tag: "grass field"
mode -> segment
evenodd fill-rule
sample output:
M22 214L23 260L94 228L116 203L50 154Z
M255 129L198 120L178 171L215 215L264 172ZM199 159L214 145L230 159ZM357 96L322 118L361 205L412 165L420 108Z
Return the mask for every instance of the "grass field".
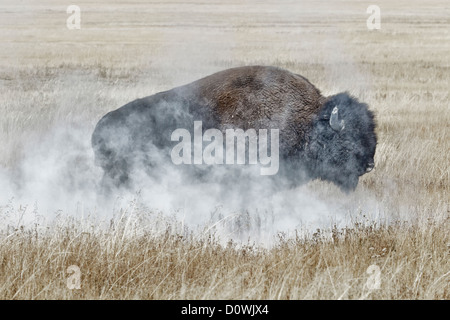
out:
M106 1L82 1L62 3L53 0L23 3L5 0L0 7L0 299L449 299L450 295L450 8L446 1L376 1L381 10L381 30L367 30L368 2L354 1L251 1L158 2L138 1L110 4ZM275 226L268 233L263 222L244 212L225 211L214 221L215 199L196 193L194 200L211 206L198 209L196 218L179 219L163 201L169 195L162 193L157 204L145 200L145 192L128 201L120 197L100 200L95 191L102 172L94 164L89 138L96 123L106 113L134 99L156 93L230 67L258 64L279 66L305 76L326 95L347 91L369 104L376 115L378 140L374 171L363 176L355 192L346 196L332 185L318 180L279 195L282 200L272 204L275 212L264 224ZM81 8L81 30L68 30L66 8L73 3ZM69 284L78 275L68 267L76 266L80 272L79 290ZM319 215L322 223L319 230L314 222ZM284 225L305 226L296 231Z

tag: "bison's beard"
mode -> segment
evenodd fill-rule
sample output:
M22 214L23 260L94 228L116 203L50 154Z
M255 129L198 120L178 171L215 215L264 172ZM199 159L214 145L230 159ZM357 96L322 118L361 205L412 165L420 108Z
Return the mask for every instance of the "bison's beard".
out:
M347 193L351 192L355 190L358 184L359 178L357 175L350 175L346 176L341 176L332 180L343 192Z
M315 162L312 162L314 164L305 168L305 169L309 176L308 176L310 180L319 179L325 181L330 182L334 184L347 194L355 190L358 184L359 180L359 176L357 172L346 171L341 168L333 167L330 165L322 163L318 166L315 165Z

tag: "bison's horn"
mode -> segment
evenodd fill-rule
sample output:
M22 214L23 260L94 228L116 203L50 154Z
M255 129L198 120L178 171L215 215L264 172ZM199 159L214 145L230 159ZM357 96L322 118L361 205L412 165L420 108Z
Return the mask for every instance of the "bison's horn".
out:
M374 162L369 162L367 165L366 172L368 172L372 171L372 170L374 167Z
M329 122L332 129L338 132L344 129L345 127L344 120L339 121L338 118L338 108L339 107L335 106L332 111Z

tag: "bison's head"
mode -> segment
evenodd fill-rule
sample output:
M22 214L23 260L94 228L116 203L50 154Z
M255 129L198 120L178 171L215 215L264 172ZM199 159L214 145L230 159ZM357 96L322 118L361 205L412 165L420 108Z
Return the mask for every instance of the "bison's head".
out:
M360 176L374 168L374 156L377 141L375 131L375 123L373 113L369 110L367 105L358 101L347 93L341 93L328 98L313 125L307 149L307 155L309 159L311 174L315 177L333 182L346 192L352 191L356 188Z

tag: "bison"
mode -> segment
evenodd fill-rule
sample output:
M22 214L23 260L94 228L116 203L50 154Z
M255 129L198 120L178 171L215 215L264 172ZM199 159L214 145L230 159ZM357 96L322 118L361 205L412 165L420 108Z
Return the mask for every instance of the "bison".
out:
M374 116L367 106L346 92L324 97L317 88L302 76L277 67L263 66L249 66L228 69L176 88L133 101L105 115L98 123L92 135L92 142L96 163L104 169L103 185L129 185L132 174L136 167L144 168L148 175L156 177L165 170L180 169L170 162L170 152L175 143L171 139L172 132L179 128L193 128L194 121L202 121L202 132L210 128L216 128L224 132L227 128L254 129L278 129L280 169L277 175L288 181L293 186L315 179L331 181L346 192L354 190L358 183L359 177L374 168L374 157L377 141L375 130L376 126Z

